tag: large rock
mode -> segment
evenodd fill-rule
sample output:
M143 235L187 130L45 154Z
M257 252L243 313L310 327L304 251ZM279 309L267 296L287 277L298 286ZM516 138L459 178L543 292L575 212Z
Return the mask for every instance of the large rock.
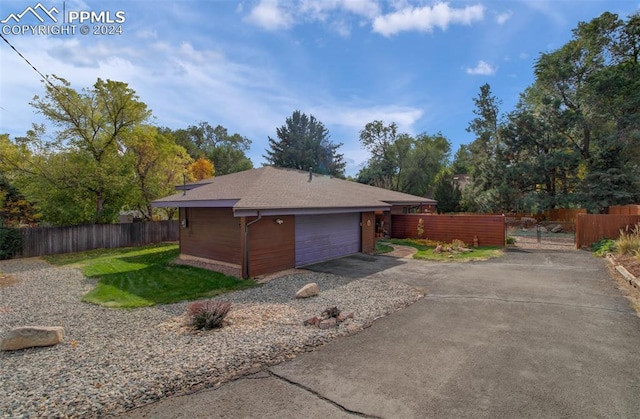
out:
M315 283L308 283L299 290L296 293L296 298L306 298L318 295L319 293L319 288L317 284Z
M559 225L554 226L551 230L552 233L559 233L563 231L562 225L558 224Z
M21 327L13 329L7 333L0 343L0 350L8 351L17 350L33 347L50 346L58 344L63 341L64 333L63 327L57 326L53 327L35 326L29 327Z

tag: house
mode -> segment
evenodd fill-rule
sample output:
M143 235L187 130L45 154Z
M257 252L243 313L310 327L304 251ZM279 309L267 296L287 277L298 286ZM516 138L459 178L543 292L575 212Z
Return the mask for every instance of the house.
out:
M383 216L393 213L412 212L415 208L432 207L437 203L433 200L303 171L268 166L195 182L179 187L180 192L153 202L155 207L178 207L180 216L180 251L182 255L235 264L240 268L243 277L252 277L310 264L359 252L372 253L375 247L376 212Z

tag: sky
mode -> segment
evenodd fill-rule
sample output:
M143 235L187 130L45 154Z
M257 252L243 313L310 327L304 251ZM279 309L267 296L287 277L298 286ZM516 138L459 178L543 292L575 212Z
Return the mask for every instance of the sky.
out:
M213 126L220 125L253 141L248 155L256 167L262 166L268 137L276 138L276 131L296 109L314 116L326 126L333 142L343 144L339 151L345 155L348 175L355 175L370 156L359 144L359 133L369 121L395 122L402 131L412 135L441 133L451 141L453 154L461 144L468 144L475 138L465 130L474 116L474 100L483 84L490 83L492 91L502 102L501 112L511 112L521 93L534 82L533 67L541 53L554 51L571 39L573 28L608 11L623 18L640 11L640 0L413 1L409 0L251 0L236 1L144 0L116 1L68 0L1 0L0 9L0 31L8 43L0 39L0 132L22 137L33 124L46 122L29 104L33 97L44 93L41 74L66 78L77 91L92 86L98 78L126 82L153 112L153 125L178 129L205 121Z

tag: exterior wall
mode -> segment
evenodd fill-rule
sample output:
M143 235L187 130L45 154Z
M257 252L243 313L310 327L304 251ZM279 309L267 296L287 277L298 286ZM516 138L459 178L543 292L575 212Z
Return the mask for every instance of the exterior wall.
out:
M361 215L361 252L371 254L375 253L375 229L376 219L374 212L362 212Z
M505 217L501 215L432 215L406 214L404 215L392 215L392 229L391 238L418 238L417 228L419 220L422 219L424 232L422 238L444 242L450 242L455 239L461 240L471 246L474 242L474 237L478 237L479 246L505 246Z
M272 273L295 267L295 223L294 216L268 216L249 226L249 269L248 276L252 277ZM249 223L258 217L246 217L246 223ZM275 221L280 219L282 223Z
M241 235L240 220L234 217L231 208L180 208L180 253L188 255L238 264L242 263L241 252ZM186 227L182 224L184 219L187 223Z

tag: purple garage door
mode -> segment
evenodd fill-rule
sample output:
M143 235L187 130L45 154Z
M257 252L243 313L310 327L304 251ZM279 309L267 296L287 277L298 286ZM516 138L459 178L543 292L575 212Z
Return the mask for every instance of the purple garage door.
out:
M346 214L337 214L304 216L296 215L295 220L295 265L299 266L360 252L360 213L348 213Z

